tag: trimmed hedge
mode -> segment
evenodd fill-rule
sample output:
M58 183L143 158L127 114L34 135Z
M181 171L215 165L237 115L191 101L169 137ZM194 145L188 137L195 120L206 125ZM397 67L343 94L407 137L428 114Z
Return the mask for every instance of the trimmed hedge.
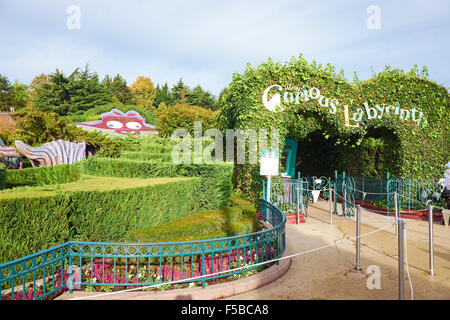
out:
M27 168L20 170L7 170L6 175L6 186L7 188L22 186L40 186L44 185L68 183L79 179L82 171L82 161L74 164L66 164L54 166Z
M166 162L171 161L171 155L170 153L148 152L136 152L128 151L126 152L122 152L121 157L123 159L140 160L149 161L153 161Z
M0 163L0 190L5 188L6 186L6 166L4 164Z
M204 164L184 164L164 163L106 158L98 158L94 157L84 161L83 170L84 174L105 176L146 178L155 177L202 177L204 197L198 197L198 202L205 202L205 199L216 199L218 206L213 209L224 208L228 206L232 188L233 165L227 164L214 165Z
M224 188L220 194L215 183L202 178L192 178L174 182L106 191L95 190L72 192L60 192L56 195L37 197L27 197L15 198L0 199L0 259L0 263L15 259L53 246L71 240L96 241L125 241L128 231L155 226L200 211L222 208L229 203L229 192Z
M70 240L97 241L127 241L126 235L129 231L158 225L200 211L222 209L228 207L232 188L232 165L178 165L170 163L163 163L92 157L76 164L23 169L23 170L7 170L6 180L8 186L37 186L68 183L79 180L82 174L100 176L142 178L171 177L192 177L192 179L162 184L105 191L92 191L62 192L55 189L57 196L28 197L0 199L0 263L18 258Z

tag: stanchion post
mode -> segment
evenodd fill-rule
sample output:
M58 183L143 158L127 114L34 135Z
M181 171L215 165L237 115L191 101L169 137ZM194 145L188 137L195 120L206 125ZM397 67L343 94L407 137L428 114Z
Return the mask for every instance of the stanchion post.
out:
M398 223L398 233L397 231L398 237L398 267L399 287L399 300L403 300L404 298L404 231L405 225L403 220L399 218Z
M431 276L434 276L434 252L433 233L433 206L430 205L428 210L429 222L429 263L430 271L429 271Z
M295 183L296 189L296 197L297 195L296 199L297 213L297 224L301 223L299 221L299 200L300 202L299 195L299 188L298 183L299 182Z
M399 216L398 215L398 197L397 199L398 195L396 191L394 193L394 200L395 216L395 225L397 226ZM398 231L396 227L396 236L398 233Z
M356 271L360 271L361 270L360 265L360 218L361 220L360 213L360 207L359 203L356 207L357 211L356 209L356 265L355 269Z
M330 185L329 192L329 208L330 220L330 224L332 224L332 201L333 187L332 189Z

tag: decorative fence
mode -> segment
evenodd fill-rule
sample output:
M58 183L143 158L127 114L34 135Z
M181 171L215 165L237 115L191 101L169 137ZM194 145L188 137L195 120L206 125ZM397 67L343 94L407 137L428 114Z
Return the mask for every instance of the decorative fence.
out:
M310 198L310 193L308 193L309 184L307 179L299 179L283 178L280 180L272 180L270 184L271 188L269 201L275 205L285 214L303 212L307 215L308 211L308 202ZM267 199L266 195L267 189L266 180L263 180L263 198Z
M390 177L387 182L387 190L389 193L387 199L387 208L392 207L394 203L392 192L397 192L398 196L398 205L401 210L412 210L425 209L430 201L432 206L439 206L441 201L440 197L441 187L437 180L431 179L405 179L393 177Z
M345 172L339 174L335 171L335 178L333 186L334 194L334 214L338 215L337 207L338 205L338 201L341 201L342 209L342 215L345 216L351 217L355 216L355 212L356 208L355 203L355 181L353 177L347 176L346 177Z
M389 172L385 178L365 177L351 177L355 180L355 185L354 189L355 199L376 204L385 207L387 214L391 214L394 209L394 193L398 194L398 206L400 210L422 210L426 209L429 202L434 206L442 206L440 197L441 187L437 179L415 179L397 178L389 175Z
M334 181L326 177L303 177L296 179L284 178L271 181L270 201L278 206L285 214L297 212L303 212L308 216L308 204L313 198L312 194L315 190L320 191L318 199L325 200L329 199L329 190L333 187L334 214L338 214L338 202L342 207L342 215L351 217L355 215L356 201L369 202L380 207L384 207L388 216L394 212L394 193L397 192L398 206L399 210L426 210L428 202L435 206L443 206L440 197L441 187L437 179L403 179L394 177L387 174L386 178L348 176L343 172L339 174L335 171ZM266 181L263 179L263 196L266 197Z
M260 200L260 213L273 226L269 229L240 236L205 240L158 243L106 243L73 241L0 265L0 298L10 300L22 300L50 299L64 291L78 290L83 286L133 287L164 284L175 281L179 283L201 281L204 288L207 280L231 276L261 267L261 263L281 257L285 250L285 216L276 206L264 200Z
M275 204L284 214L303 212L307 218L308 214L308 203L313 200L313 192L318 191L318 199L325 200L329 199L329 191L333 183L329 177L317 177L313 176L311 177L300 177L297 179L283 177L280 179L272 179L271 183L270 198L270 202ZM263 198L266 199L267 182L263 178Z

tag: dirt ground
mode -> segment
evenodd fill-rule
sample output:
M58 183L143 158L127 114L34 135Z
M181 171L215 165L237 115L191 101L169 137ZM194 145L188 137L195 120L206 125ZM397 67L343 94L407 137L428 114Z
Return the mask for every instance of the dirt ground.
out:
M226 299L253 300L287 300L320 299L346 300L348 299L395 300L399 298L398 266L397 253L398 242L394 226L361 238L361 271L366 274L366 278L358 279L351 278L346 275L356 267L356 241L350 240L327 248L294 256L291 266L284 276L265 286L252 291L230 297ZM437 300L450 300L450 228L435 223L433 227L434 233L434 276L429 275L428 222L409 219L403 219L406 223L406 248L408 265L414 300L426 299ZM354 220L334 215L330 225L329 204L325 201L321 201L310 206L306 223L286 226L286 240L288 255L326 246L340 240L352 238L356 235L356 224ZM361 217L361 235L387 226L394 222L394 218L362 210ZM379 288L368 289L368 282L374 285L373 273L366 270L370 266L379 266L381 279ZM411 299L410 281L406 279L404 283L404 300Z

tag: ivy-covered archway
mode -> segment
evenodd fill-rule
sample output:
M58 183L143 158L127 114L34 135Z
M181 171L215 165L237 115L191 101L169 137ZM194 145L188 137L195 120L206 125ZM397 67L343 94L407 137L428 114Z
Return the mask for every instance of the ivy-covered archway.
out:
M278 128L281 142L286 138L293 138L301 142L309 138L317 139L322 135L328 146L332 144L336 153L330 152L327 156L333 156L332 167L357 174L370 175L381 175L388 171L400 177L435 178L441 176L445 165L450 159L450 97L447 89L429 79L425 68L421 73L415 68L409 72L388 67L369 80L361 81L356 78L350 83L344 76L343 71L338 72L329 64L323 66L315 62L309 63L301 55L285 63L275 63L270 59L255 68L249 64L242 74L236 73L221 100L222 107L220 121L222 128L263 129ZM258 176L257 166L241 165L235 168L236 187L249 191L253 178ZM358 165L352 164L355 160L359 161ZM369 154L376 157L369 160Z

